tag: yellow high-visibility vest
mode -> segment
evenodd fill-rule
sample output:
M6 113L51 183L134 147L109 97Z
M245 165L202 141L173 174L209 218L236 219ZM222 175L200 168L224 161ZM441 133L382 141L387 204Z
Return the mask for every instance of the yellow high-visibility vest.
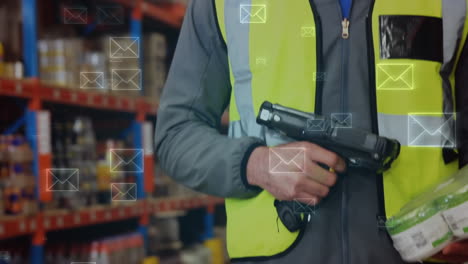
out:
M368 20L371 43L369 48L371 93L375 101L373 116L379 131L373 131L385 137L398 139L402 145L400 156L383 176L383 182L386 216L390 217L415 196L443 178L449 176L458 169L458 162L444 163L442 146L455 148L455 143L442 136L434 141L434 132L430 140L409 129L423 121L439 125L449 124L455 117L445 109L454 110L454 96L444 96L444 91L454 91L454 70L450 68L445 81L439 71L446 66L452 52L454 61L458 60L468 29L466 17L458 24L450 25L461 28L462 38L451 41L449 34L444 30L444 53L441 61L412 58L389 58L388 52L383 50L380 24L393 16L420 16L434 18L442 24L444 1L438 0L375 0ZM270 147L284 142L256 124L255 119L262 102L266 100L303 111L314 112L321 89L319 79L322 72L320 68L320 26L316 22L316 12L308 0L280 1L252 0L216 0L216 13L221 32L226 43L229 57L232 88L230 107L230 125L229 132L232 137L252 136L263 138ZM300 231L292 233L276 221L277 213L273 203L275 197L263 190L258 196L247 199L226 199L228 252L231 258L237 258L278 255L288 249L298 237ZM447 125L446 133L455 133L453 126Z

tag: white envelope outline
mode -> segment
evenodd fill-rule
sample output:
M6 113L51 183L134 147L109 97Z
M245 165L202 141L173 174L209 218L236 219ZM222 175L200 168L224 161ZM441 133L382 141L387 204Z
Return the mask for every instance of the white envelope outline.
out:
M455 131L452 130L455 121L454 114L447 114L451 116L447 119L444 119L442 123L434 129L429 128L429 125L424 123L422 119L427 118L427 115L417 114L409 114L408 117L408 145L412 146L427 147L445 147L452 148L456 147L455 137ZM453 132L453 135L444 133L444 130ZM414 132L418 130L422 132L416 133Z
M323 81L325 80L327 75L326 72L315 72L314 71L313 76L314 81Z
M143 156L144 154L143 149L110 149L110 172L129 172L142 173L144 169L143 162ZM133 155L128 158L122 155L126 153L133 153ZM135 169L129 169L125 167L131 165ZM142 162L139 165L138 159Z
M137 37L110 37L110 58L116 59L127 58L139 58L139 38Z
M269 159L270 173L289 173L293 172L296 173L300 172L304 173L305 169L305 148L269 148ZM289 151L298 152L288 160L281 152L291 152ZM274 161L275 159L278 160L276 164Z
M103 89L104 87L104 73L102 72L81 72L80 75L80 88L85 89L94 88Z
M83 7L65 7L64 10L64 23L67 24L87 24L87 8Z
M112 201L136 201L137 197L137 192L136 183L111 183L111 197Z
M315 37L315 27L308 26L304 26L302 27L301 28L301 36L304 37Z
M266 58L262 57L258 57L257 59L256 57L256 64L259 65L266 65Z
M306 125L307 126L306 129L308 131L324 131L325 127L325 119L308 119Z
M139 69L112 69L112 90L141 90L141 70ZM121 75L121 74L126 71L127 71L131 73L131 77L127 80L124 79ZM119 85L123 83L126 84L125 88L119 88Z
M387 227L392 227L389 225L387 225L387 220L386 216L377 216L377 227L382 227L380 228Z
M294 201L293 206L293 212L299 214L297 213L313 214L315 215L316 201L316 199L312 198L301 198L301 200L307 200L307 203L301 202L296 199Z
M266 23L266 5L258 5L241 4L240 7L240 24L259 23Z
M97 11L100 25L101 24L123 24L123 8L119 6L111 7L104 7L100 6L102 7L97 7ZM117 14L120 16L116 16L114 12L112 12L112 10L116 10L122 13Z
M377 64L377 80L378 84L377 89L382 90L412 90L414 87L414 64ZM394 75L389 72L391 68L395 69L400 68L398 74ZM397 82L398 80L402 86L396 86L393 82Z
M50 169L46 169L46 191L79 191L79 169L75 168L52 168ZM55 186L58 184L68 184L70 187L70 189L59 189ZM62 172L65 172L67 176L62 179L62 178L57 175Z
M352 114L350 113L332 113L331 116L332 126L336 128L351 128L352 126Z

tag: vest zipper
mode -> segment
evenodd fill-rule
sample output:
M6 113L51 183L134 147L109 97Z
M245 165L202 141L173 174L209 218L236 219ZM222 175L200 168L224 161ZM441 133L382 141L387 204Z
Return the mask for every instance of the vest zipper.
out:
M341 43L342 47L341 70L341 82L340 113L347 113L348 107L346 101L348 94L348 72L347 70L349 66L349 29L350 23L349 18L344 16L344 15L341 11L340 5L337 0L337 5L342 18L341 24L342 30L342 38ZM348 197L347 192L347 179L346 175L342 175L341 179L341 187L342 191L341 202L341 233L342 255L342 264L349 264L349 249L348 244L349 240L348 223L348 207L347 201Z
M371 0L371 4L369 10L366 20L367 24L368 57L369 61L368 63L369 67L369 77L370 95L370 99L372 127L372 132L379 135L378 120L377 109L377 105L375 73L375 59L373 39L372 22L372 17L373 11L375 4L375 0ZM376 188L378 200L378 211L376 217L376 221L380 221L383 216L384 221L386 218L385 206L384 191L383 180L383 176L384 175L380 174L376 176ZM384 229L380 229L387 234L387 236L390 240L388 233Z
M346 18L345 17L342 21L342 38L344 39L348 39L349 37L349 27L350 23L348 19Z

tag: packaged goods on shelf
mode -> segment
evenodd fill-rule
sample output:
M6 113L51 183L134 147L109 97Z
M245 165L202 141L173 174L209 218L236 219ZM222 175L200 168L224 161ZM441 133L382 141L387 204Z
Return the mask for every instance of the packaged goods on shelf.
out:
M9 244L0 246L0 264L19 264L30 263L30 259L28 258L28 254L24 253L29 251L29 247L25 245L20 245L17 243L11 243L13 244Z
M196 264L209 263L213 263L212 258L212 254L211 250L204 246L199 244L196 244L192 246L181 251L181 259L183 264Z
M182 246L182 243L179 238L180 236L180 229L178 220L176 216L179 215L169 215L162 217L161 216L155 217L151 217L149 226L148 227L149 251L155 254L157 254L163 251L172 250L180 250Z
M0 77L10 79L20 79L24 77L24 70L23 63L19 61L13 62L9 62L5 61L5 51L4 46L2 42L0 42Z
M54 120L53 125L53 167L52 176L62 180L57 182L51 189L54 197L55 209L76 209L97 204L109 204L113 201L117 202L137 200L136 187L129 186L136 182L136 175L139 171L129 166L138 166L137 161L131 162L120 162L120 158L125 161L130 160L136 155L135 149L129 148L127 143L121 140L106 139L97 142L91 119L80 116L70 120ZM78 175L72 175L74 169ZM124 192L122 188L129 189ZM63 179L71 179L68 182Z
M204 242L204 246L210 250L211 254L211 260L212 260L211 264L224 264L225 262L223 241L221 239L217 238L213 238L209 239Z
M144 61L144 95L150 100L154 103L159 103L161 94L166 80L166 61L162 59L158 58L147 60Z
M45 262L47 264L53 264L79 262L93 262L101 264L123 263L134 264L139 264L144 260L145 256L143 238L141 234L137 233L132 233L110 237L92 241L84 242L69 242L46 245Z
M143 73L139 61L141 55L141 39L125 35L120 35L118 36L106 36L101 39L101 46L106 58L107 71L105 73L109 81L110 92L119 95L124 95L137 96L141 94Z
M4 62L3 65L3 75L0 74L0 77L3 77L9 79L20 79L24 77L24 67L22 62L18 61L16 62Z
M20 135L0 135L0 190L2 194L1 206L2 208L1 213L12 215L27 214L25 215L34 214L37 210L37 205L35 201L35 179L33 175L32 166L33 157L31 148L24 137Z
M97 203L96 192L96 162L97 162L95 133L93 129L91 119L84 117L78 117L74 120L54 121L53 126L53 149L54 153L53 168L50 172L54 180L53 185L49 186L54 196L54 202L56 202L58 208L69 209L77 209L84 206L89 206Z
M80 84L80 68L82 63L83 53L83 44L82 40L73 38L67 39L47 39L39 40L38 44L39 58L39 66L40 78L45 82L71 88L77 88Z
M106 78L105 74L107 70L107 62L105 54L102 52L98 52L94 51L92 52L85 52L84 60L80 70L80 89L89 89L98 91L102 92L106 92L110 89L109 84L109 78Z
M165 37L161 34L157 33L152 33L144 37L144 67L144 93L147 98L154 102L159 102L163 87L166 80L167 70L166 64L167 50L167 46Z
M167 56L167 46L166 39L164 35L159 33L151 33L144 36L144 54L145 58L158 58L165 59Z
M226 245L227 245L226 231L226 227L225 226L221 227L220 226L216 226L214 229L214 233L215 237L221 241L222 249L221 255L223 259L224 260L220 263L229 263L229 256L228 254ZM213 260L216 261L215 254ZM216 262L213 264L217 264Z
M407 204L395 215L387 221L386 226L394 242L394 246L400 253L403 259L410 262L417 261L421 261L435 254L454 240L468 238L468 167L466 166L454 174L447 178L429 190L421 194Z
M0 42L0 77L5 77L4 74L4 46L2 42Z

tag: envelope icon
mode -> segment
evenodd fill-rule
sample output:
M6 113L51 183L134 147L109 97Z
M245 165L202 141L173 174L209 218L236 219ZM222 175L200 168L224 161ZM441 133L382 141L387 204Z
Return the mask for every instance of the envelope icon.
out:
M139 69L112 69L112 90L141 90L141 70Z
M240 7L240 23L243 24L262 23L266 23L267 15L267 9L265 4L261 5L257 4L255 5L245 4L241 4Z
M79 169L73 168L51 168L46 170L46 191L79 191Z
M98 24L109 25L114 25L123 24L124 22L124 13L125 15L123 8L120 6L98 6L97 9L97 20Z
M455 114L442 114L441 117L440 113L436 116L433 114L410 114L408 117L408 146L429 147L439 147L456 148ZM444 116L448 116L448 118L444 118Z
M256 63L257 65L261 65L265 66L266 64L266 58L262 57L257 57L256 59Z
M313 76L314 81L320 82L324 82L325 80L327 75L326 72L315 72L314 71Z
M110 149L110 172L125 172L142 173L144 169L143 159L144 160L143 154L144 155L143 149Z
M324 131L325 129L325 123L326 125L325 119L321 118L323 119L308 119L306 125L306 130L309 131Z
M102 72L81 72L80 75L80 88L85 89L104 89L104 73Z
M111 200L114 201L136 201L137 199L137 187L136 183L111 183Z
M331 116L331 123L332 127L337 128L351 128L352 126L352 114L350 113L332 113Z
M311 214L315 215L316 213L316 199L310 198L303 199L300 200L302 201L296 200L294 200L293 203L293 212L296 214L300 214L302 213L307 214ZM304 202L305 200L305 204Z
M387 217L385 216L378 215L377 217L376 215L377 221L377 226L378 228L382 228L391 227L391 225L387 225Z
M88 17L88 12L86 7L65 7L63 10L63 14L64 24L87 24L88 20L87 15Z
M109 57L112 59L135 58L139 58L140 52L140 45L139 41L140 41L138 37L110 37L110 53Z
M414 89L414 64L377 64L376 74L377 80L377 90L410 90Z
M301 37L308 38L315 37L315 27L308 26L304 26L302 27L301 28Z
M270 173L304 173L305 169L305 148L270 148L269 153L269 165Z

